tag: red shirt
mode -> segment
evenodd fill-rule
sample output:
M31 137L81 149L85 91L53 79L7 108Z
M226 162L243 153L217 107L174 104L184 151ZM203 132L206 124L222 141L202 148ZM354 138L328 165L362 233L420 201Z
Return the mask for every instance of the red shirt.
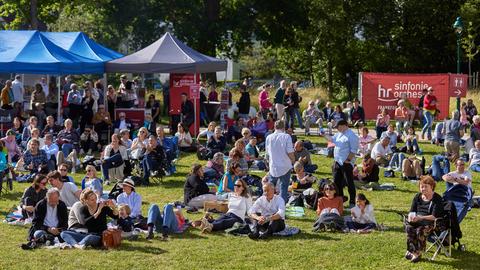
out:
M433 95L427 94L424 98L424 106L423 108L430 111L435 111L437 107L436 106L437 102L437 98Z

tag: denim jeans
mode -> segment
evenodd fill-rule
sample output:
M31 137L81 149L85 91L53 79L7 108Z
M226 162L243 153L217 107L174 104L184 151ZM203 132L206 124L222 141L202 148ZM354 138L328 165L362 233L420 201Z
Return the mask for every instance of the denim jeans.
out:
M296 117L300 128L304 128L301 115L299 109L300 108L294 108L294 113ZM292 123L293 125L293 122Z
M268 177L271 183L277 186L277 181L279 186L280 195L283 199L286 204L288 201L288 188L290 180L291 174L291 173L289 170L286 174L278 177L273 177L273 176L269 174Z
M67 157L74 148L74 145L70 143L64 143L62 146L62 151L65 157Z
M145 155L141 163L143 171L144 176L143 179L144 183L148 184L149 182L150 171L155 171L159 169L159 164L153 159L149 155Z
M236 222L243 223L243 220L234 214L232 213L227 213L223 215L222 215L217 219L212 222L213 227L212 230L215 231L222 231L232 227Z
M400 152L396 153L394 153L390 161L389 166L392 168L396 168L401 170L402 165L403 161L405 158L405 154Z
M286 109L284 113L285 119L285 126L286 128L290 128L294 129L294 119L295 113L293 108L288 108L290 109Z
M123 164L123 159L120 153L116 154L103 160L101 166L104 179L103 178L104 181L109 180L109 169L111 168L115 168Z
M40 229L41 230L36 230L33 235L33 238L37 240L40 239L44 238L43 242L44 241L48 240L52 241L55 237L55 236L51 234L44 230Z
M431 138L433 119L433 115L428 111L424 111L423 115L424 115L425 124L424 125L422 129L422 135L423 137L425 133L427 133L427 137L430 138Z
M77 244L81 245L90 246L100 246L101 242L101 236L93 234L78 233L78 232L67 230L68 231L63 231L61 234L62 239L68 244L73 246Z
M163 209L163 216L157 204L152 204L149 209L147 219L147 224L154 224L156 232L161 232L165 234L169 233L173 233L178 231L178 227L177 220L174 213L172 204L166 204Z
M480 172L480 164L473 164L470 166L470 170L474 171L475 172Z
M450 165L448 160L445 156L441 155L434 155L432 159L432 166L431 164L432 176L435 181L442 181L442 176L450 172Z
M415 139L411 140L407 140L406 142L407 152L419 152L420 148L419 150L419 146L417 140L418 139Z

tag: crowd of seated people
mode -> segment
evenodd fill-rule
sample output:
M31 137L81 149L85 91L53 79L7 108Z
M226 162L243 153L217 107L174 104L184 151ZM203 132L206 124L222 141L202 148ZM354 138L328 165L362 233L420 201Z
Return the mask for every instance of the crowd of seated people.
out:
M274 129L275 114L266 105L254 118L245 113L224 130L214 122L210 122L207 129L194 138L190 132L188 123L179 123L173 138L165 135L163 126L157 125L152 129L153 117L147 126L134 127L122 112L115 122L104 104L99 104L98 92L86 82L83 94L75 84L71 84L68 99L69 117L63 121L63 127L57 126L53 116L40 117L40 112L30 118L24 128L21 119L14 120L14 125L2 140L8 153L6 160L10 163L22 160L21 168L34 176L32 185L25 192L21 204L25 219L33 224L26 249L60 236L68 246L82 249L88 246L100 246L99 234L106 229L107 215L128 231L132 220L141 221L143 217L141 211L142 196L136 192L136 185L150 185L152 177L165 174L170 163L181 153L197 151L199 140L206 137L204 144L209 153L207 167L195 163L184 183L183 205L189 209L202 208L206 202L222 199L228 201L228 211L216 219L208 215L195 223L204 233L225 230L237 223L252 223L249 238L264 239L285 229L286 205L287 201L278 194L278 187L267 180L256 184L262 191L252 196L252 170L259 168L268 169L261 145ZM299 124L308 127L326 124L329 133L334 133L338 123L348 122L350 126L358 128L359 153L363 159L354 177L361 182L379 182L380 167L401 170L405 179L420 179L420 195L416 196L416 205L412 207L419 217L412 219L412 223L431 220L439 214L423 211L425 202L436 200L425 185L435 188L430 180L425 180L421 166L419 140L412 125L411 112L400 102L394 119L397 124L392 124L386 110L382 111L377 118L375 130L378 136L371 136L365 126L365 114L357 99L349 107L337 105L334 110L329 102L322 111L317 108L319 102L310 102ZM316 203L319 229L328 229L332 226L346 232L366 233L377 227L372 205L364 195L357 194L354 205L350 205L350 216L344 217L344 198L336 184L328 183L319 190L320 197ZM306 142L297 137L293 128L299 101L293 88L288 88L283 104L288 125L285 131L293 146L291 170L295 173L289 180L287 198L297 192L316 187L317 178L313 175L319 166L312 161L310 150L305 149ZM146 216L147 238L152 239L156 230L164 239L168 234L182 232L184 221L180 211L172 203L161 207L152 203ZM87 164L79 190L68 172L77 166L77 159L86 154L100 154L99 163ZM452 184L467 184L465 169L457 154L446 158L458 166L456 173L444 174L443 180ZM415 262L421 255L423 237L414 235L409 227L409 257ZM456 128L457 122L444 122L438 134L434 134L434 143L441 143L441 135L449 143L450 130ZM469 156L471 171L478 171L479 165L480 140L475 140ZM63 209L56 222L45 224L41 214L55 205ZM104 191L110 182L119 182L122 191L115 201L107 200ZM121 86L122 104L133 103L131 87L125 80ZM134 181L130 178L135 161L139 164L140 181ZM63 205L71 209L65 224ZM428 231L428 225L411 225L416 229ZM476 117L472 116L472 133L476 131ZM100 134L112 132L105 142ZM179 148L171 147L170 139L174 139ZM35 104L37 110L43 109L41 104ZM47 182L53 187L47 190ZM212 188L212 183L217 185L218 189ZM445 150L452 150L450 145Z

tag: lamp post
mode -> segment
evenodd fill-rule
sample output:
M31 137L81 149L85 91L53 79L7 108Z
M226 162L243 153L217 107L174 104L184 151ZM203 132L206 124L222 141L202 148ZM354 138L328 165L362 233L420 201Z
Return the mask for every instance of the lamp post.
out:
M461 52L461 38L463 30L463 23L461 17L457 17L456 20L453 25L454 30L456 34L457 40L457 74L460 74L461 72L461 60L460 56ZM457 103L456 105L458 112L460 109L460 96L457 96L456 101L457 99Z

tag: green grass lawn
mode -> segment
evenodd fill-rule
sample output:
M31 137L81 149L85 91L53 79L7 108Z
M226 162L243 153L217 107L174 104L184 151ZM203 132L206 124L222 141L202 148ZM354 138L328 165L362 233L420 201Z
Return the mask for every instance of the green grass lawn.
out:
M323 268L334 269L479 269L480 259L479 209L472 209L461 225L464 236L461 241L467 245L467 252L453 251L453 257L438 256L435 262L423 261L417 264L412 264L403 258L406 246L404 232L396 211L408 211L412 199L417 190L417 184L402 181L398 178L383 179L383 170L380 182L393 182L398 188L394 191L368 191L364 192L375 208L377 221L389 227L386 231L363 235L332 233L312 233L311 228L316 216L312 210L306 210L307 216L301 219L288 219L287 224L300 227L302 231L299 235L288 238L275 238L265 241L253 241L246 237L234 237L219 233L204 235L193 229L181 235L174 235L166 243L156 239L149 241L142 239L135 241L124 241L118 250L107 251L93 249L81 250L54 250L40 249L26 252L18 246L26 240L27 228L7 225L0 222L0 269L238 269L266 269L319 269ZM181 156L178 165L178 173L174 176L166 177L161 184L149 187L139 187L137 191L143 196L143 212L145 216L150 203L162 204L182 199L183 193L183 184L190 165L198 161L195 155ZM2 219L10 208L18 202L27 184L14 184L14 191L0 197L0 215ZM322 156L314 155L312 160L320 166L316 177L330 177L332 160ZM427 155L427 163L430 163L432 154L441 152L442 148L423 143L421 147ZM479 185L479 174L474 174L474 189ZM441 182L436 188L440 194L445 190L445 185ZM201 214L185 215L192 220L199 218ZM311 140L315 143L324 143L323 139L316 137ZM75 178L78 183L82 176L79 174Z

